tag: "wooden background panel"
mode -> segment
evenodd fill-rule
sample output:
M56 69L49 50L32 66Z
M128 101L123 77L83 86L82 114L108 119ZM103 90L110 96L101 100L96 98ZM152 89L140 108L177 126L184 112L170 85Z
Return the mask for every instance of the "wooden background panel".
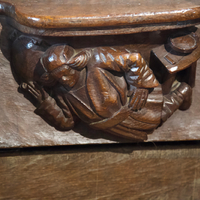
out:
M183 145L185 146L176 145L166 146L166 145L154 147L144 147L128 145L103 145L99 146L81 147L67 148L67 147L59 149L55 148L31 151L29 150L21 150L17 152L7 153L1 153L0 160L0 199L47 199L100 200L114 199L133 200L143 199L150 200L196 200L200 199L200 149L195 145Z

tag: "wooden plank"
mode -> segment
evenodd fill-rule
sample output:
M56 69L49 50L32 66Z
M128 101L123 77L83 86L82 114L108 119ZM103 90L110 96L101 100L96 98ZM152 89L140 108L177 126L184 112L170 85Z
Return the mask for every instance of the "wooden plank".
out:
M23 32L42 35L60 35L64 36L77 35L97 35L120 34L125 34L137 32L151 31L185 27L189 25L199 23L200 21L200 4L198 0L184 1L186 0L157 0L151 1L145 0L113 0L109 1L103 0L104 1L92 0L94 1L86 0L82 1L82 0L75 1L71 0L66 1L62 0L57 1L41 0L36 1L14 0L6 0L0 3L0 13L11 18L7 20L19 30Z
M19 199L23 200L28 199L47 199L100 200L118 199L129 200L136 200L140 199L153 200L178 200L187 200L191 199L198 200L200 196L200 153L199 144L185 145L152 146L116 145L106 146L76 147L43 149L41 150L34 149L19 150L10 153L6 152L1 152L0 161L0 199Z

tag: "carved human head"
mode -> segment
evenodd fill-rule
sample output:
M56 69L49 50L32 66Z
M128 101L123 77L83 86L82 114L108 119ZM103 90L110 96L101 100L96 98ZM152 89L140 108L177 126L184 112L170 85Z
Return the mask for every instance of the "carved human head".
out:
M43 41L39 38L35 37L31 37L26 35L20 35L20 36L16 38L12 45L11 52L12 57L11 64L11 68L14 76L17 82L20 84L23 82L27 83L33 81L40 83L44 85L48 85L51 84L52 80L48 79L41 83L41 81L40 77L46 72L40 63L40 59L44 52L46 48L46 46L42 44Z
M54 45L47 49L47 50L43 55L41 58L41 63L46 71L46 74L44 74L42 78L45 78L45 75L48 76L49 76L57 81L63 85L68 88L72 88L76 83L78 79L78 75L77 71L71 68L67 63L73 55L75 50L71 47L66 45Z

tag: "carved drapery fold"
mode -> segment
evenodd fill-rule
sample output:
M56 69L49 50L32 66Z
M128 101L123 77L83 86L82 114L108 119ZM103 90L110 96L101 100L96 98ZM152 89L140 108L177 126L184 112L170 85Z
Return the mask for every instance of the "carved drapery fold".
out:
M36 113L57 129L63 131L69 130L75 126L81 120L87 124L92 128L100 130L122 137L138 141L142 141L147 139L147 135L163 123L178 109L187 109L191 105L192 89L194 85L195 73L195 63L200 56L199 41L198 39L199 31L192 32L188 30L169 37L168 42L158 47L152 49L150 62L146 62L141 53L137 52L137 49L131 50L124 46L108 46L77 49L65 44L49 43L43 38L27 36L17 32L10 34L11 48L11 65L14 75L18 82L22 91L30 95L37 103ZM185 46L180 46L180 41L184 41Z

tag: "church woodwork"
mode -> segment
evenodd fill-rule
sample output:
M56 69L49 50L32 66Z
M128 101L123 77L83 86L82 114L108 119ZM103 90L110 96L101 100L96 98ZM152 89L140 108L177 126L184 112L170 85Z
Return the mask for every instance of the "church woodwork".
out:
M150 134L160 127L178 110L184 111L190 108L192 101L192 95L195 84L197 61L200 57L200 31L195 25L199 23L200 4L193 1L182 3L175 1L164 8L160 1L151 2L151 6L145 5L141 2L139 7L134 7L137 2L128 0L124 2L118 1L113 8L96 1L92 4L87 1L83 3L78 1L70 6L70 1L55 6L53 1L46 6L46 1L40 1L36 3L30 3L25 7L25 1L8 0L0 3L0 12L2 16L1 49L3 54L10 62L11 69L15 80L19 86L18 90L35 106L35 113L50 126L66 134L72 129L76 128L81 123L85 124L89 129L118 138L123 138L131 142L147 141ZM49 8L55 7L49 17ZM97 10L101 9L100 13L94 10L94 5ZM178 8L178 3L183 6ZM130 5L133 10L129 10ZM117 9L122 5L121 9Z

